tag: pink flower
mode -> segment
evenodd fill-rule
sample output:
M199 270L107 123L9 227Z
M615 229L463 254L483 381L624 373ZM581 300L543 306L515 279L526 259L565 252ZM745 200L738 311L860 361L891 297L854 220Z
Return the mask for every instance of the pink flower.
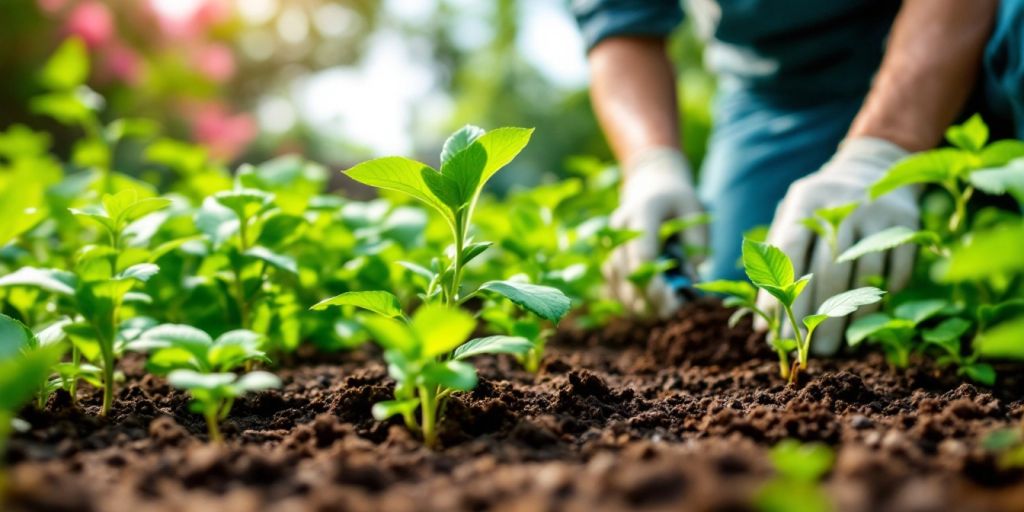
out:
M194 112L192 121L193 135L196 141L207 147L213 157L228 161L238 156L257 135L257 124L253 117L246 113L230 114L222 104L204 104L199 106Z
M131 85L137 85L141 78L143 61L139 54L134 50L119 43L110 46L106 51L104 57L104 70L106 75L110 78Z
M215 82L222 82L226 81L232 77L235 71L235 59L230 49L224 45L214 43L198 49L193 57L193 63L196 69L206 77Z
M114 35L115 29L113 15L107 6L98 1L86 1L75 6L69 15L64 30L69 34L80 37L90 48L95 48L103 45L110 41Z

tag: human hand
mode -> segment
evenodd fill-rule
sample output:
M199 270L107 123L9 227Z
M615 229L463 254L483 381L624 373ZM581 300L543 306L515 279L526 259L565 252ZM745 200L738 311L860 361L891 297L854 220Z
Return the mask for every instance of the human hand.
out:
M692 184L692 175L685 158L679 150L665 147L648 149L628 163L624 184L620 197L620 204L611 217L610 227L638 231L640 235L617 249L610 257L603 270L611 295L633 313L641 315L651 312L663 318L672 314L680 305L679 299L660 275L655 276L642 291L629 278L642 264L656 260L662 251L660 233L660 227L665 221L697 214L703 211ZM685 230L680 235L685 246L707 247L707 228L702 225Z
M807 290L798 298L793 307L795 316L801 318L811 313L821 302L834 295L864 284L862 279L872 276L885 276L889 292L903 288L911 276L915 253L912 245L904 245L886 253L875 253L863 256L855 262L835 263L837 256L862 238L894 226L905 226L916 230L919 224L919 210L915 193L909 186L867 203L867 189L895 163L908 155L907 151L883 139L859 137L844 141L833 158L818 171L793 183L778 208L768 234L767 242L778 247L792 259L797 276L812 273L813 278ZM840 226L836 238L836 249L801 224L802 219L812 216L815 210L842 205L854 201L864 201ZM845 320L829 319L816 330L812 351L819 355L832 355L838 351L845 331ZM774 308L773 299L763 292L758 296L758 307L768 309ZM783 330L783 337L793 336L787 325ZM766 328L764 322L760 320L755 327ZM865 308L860 315L872 310Z

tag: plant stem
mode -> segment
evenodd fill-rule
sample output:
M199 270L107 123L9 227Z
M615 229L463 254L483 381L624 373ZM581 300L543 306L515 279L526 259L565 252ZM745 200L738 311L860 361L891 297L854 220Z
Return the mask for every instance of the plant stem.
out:
M790 365L788 355L785 350L777 350L777 352L779 359L780 376L784 379L789 379L790 373Z
M76 375L71 378L71 383L68 390L71 397L72 404L76 406L78 405L77 396L77 388L78 376ZM77 371L80 367L80 362L81 355L77 346L72 345L72 364Z
M801 369L807 369L807 354L809 350L810 337L804 337L800 330L794 314L790 305L784 305L785 312L793 330L793 334L794 338L797 342L798 361Z
M107 416L112 406L114 390L114 371L113 354L107 354L105 350L103 355L104 363L103 371L104 381L104 388L103 403L101 412L101 416Z
M436 423L436 418L437 398L436 391L427 386L419 386L419 391L421 406L421 426L425 445L431 448L435 447L437 442Z
M460 303L459 295L461 286L463 267L463 252L465 241L465 230L463 215L457 217L454 233L455 237L455 257L452 282L449 296L448 305L456 305Z
M218 420L217 408L208 408L206 413L204 414L207 423L209 438L211 442L219 444L223 442L223 438L219 429Z

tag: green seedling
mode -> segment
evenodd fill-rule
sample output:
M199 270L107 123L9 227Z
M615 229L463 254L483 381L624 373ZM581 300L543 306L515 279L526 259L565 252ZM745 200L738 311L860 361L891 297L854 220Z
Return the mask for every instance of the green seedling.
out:
M942 313L953 306L943 299L928 299L926 300L912 301L901 304L893 310L892 314L881 312L869 314L852 322L845 332L848 346L856 347L865 342L877 344L881 346L888 362L896 368L906 368L909 364L909 357L915 347L914 339L918 332L918 325Z
M770 458L776 472L775 476L760 489L755 498L755 505L761 512L826 512L833 509L828 497L819 486L820 481L832 468L835 458L833 450L826 445L819 443L810 443L804 444L792 439L782 441L773 447L770 453Z
M191 407L193 411L203 415L207 424L210 441L218 443L224 441L219 428L219 423L227 418L236 399L248 393L281 387L281 380L270 372L254 371L239 377L234 373L204 373L186 369L171 371L167 378L169 383L177 388L188 391L192 398Z
M222 373L257 362L270 363L270 360L260 348L263 343L263 336L251 331L243 330L234 330L223 334L214 340L204 331L187 325L171 324L163 324L147 330L126 346L126 350L147 353L147 370L159 375L165 375L176 369L189 369L203 373L217 372Z
M45 380L52 372L52 368L61 356L60 348L55 346L33 346L29 343L30 333L19 323L6 317L0 317L0 391L0 458L0 507L5 493L5 479L3 463L7 440L16 422L15 416L23 406L31 401L33 396L43 392Z
M988 143L988 129L977 115L962 125L951 127L946 134L951 147L919 153L898 163L869 190L873 198L910 185L930 185L942 190L952 203L951 210L930 213L928 205L939 201L926 202L923 217L927 228L918 230L902 227L894 227L868 236L840 255L838 262L851 262L871 253L885 251L904 244L914 244L922 248L917 265L936 283L915 283L915 287L929 286L934 290L927 294L945 306L920 321L935 317L936 323L926 329L915 321L921 315L908 313L913 307L937 303L933 301L911 301L855 322L847 333L850 344L857 344L864 340L882 345L891 364L905 368L908 355L917 347L934 349L940 365L955 365L959 374L989 386L997 379L993 367L980 361L990 356L976 345L984 338L988 329L1021 308L1021 273L1024 269L1016 249L1024 235L1024 227L1018 215L1002 210L968 208L970 200L980 191L990 195L1008 195L1017 200L1019 208L1024 208L1024 141L1006 140ZM973 332L976 343L962 347ZM927 198L942 199L933 195Z
M811 279L811 275L795 278L793 266L788 256L772 245L744 239L742 253L743 264L748 277L755 287L776 299L779 307L773 313L756 307L755 296L745 283L722 281L707 283L699 287L706 291L729 294L734 298L728 304L740 307L737 316L751 312L765 318L769 325L771 342L780 359L780 374L791 382L795 381L798 371L806 369L814 330L827 319L847 316L862 306L878 302L885 292L873 287L863 287L841 293L825 300L814 314L798 319L793 312L793 305ZM785 368L789 353L795 350L797 356L788 373ZM783 322L788 322L793 338L784 337Z
M389 374L396 380L395 399L375 404L372 411L375 418L381 421L396 415L402 416L409 429L422 433L425 444L432 447L437 446L437 423L443 414L446 400L454 392L472 390L477 384L476 369L466 360L480 354L505 354L523 355L533 348L533 344L526 338L507 336L493 336L466 341L476 326L474 318L466 312L439 304L427 304L418 309L410 320L392 309L396 316L372 316L364 319L364 324L378 344L384 348ZM420 420L415 419L416 409L420 409Z
M850 202L839 206L815 210L812 216L801 220L802 224L823 239L827 240L829 246L834 259L838 254L838 239L839 229L842 222L860 206L860 202Z
M144 283L159 271L159 266L149 262L151 256L146 249L128 246L134 233L128 230L130 224L169 206L171 201L161 198L140 198L136 189L128 189L117 193L104 195L101 206L87 209L71 209L72 213L78 218L101 226L107 237L107 245L88 247L83 251L75 273L78 281L74 293L76 304L84 320L65 326L65 330L71 338L74 348L89 360L101 362L104 396L101 415L106 416L112 406L114 391L114 369L119 351L116 346L120 321L120 309L126 300L149 302L148 296L131 292L136 283Z
M405 268L422 277L428 283L419 297L424 303L411 318L404 314L397 296L387 291L347 292L314 305L315 310L336 306L362 308L378 314L364 319L364 326L384 349L391 375L397 382L394 400L374 408L378 419L400 414L410 429L421 431L427 446L437 446L436 424L443 412L444 401L452 392L471 389L476 385L476 370L462 359L482 353L509 353L522 356L534 347L529 339L512 336L497 336L465 342L477 324L473 316L459 309L478 296L501 296L541 319L557 322L568 312L572 301L557 288L512 280L490 280L469 291L463 289L466 266L492 246L493 242L473 242L470 237L472 216L486 181L508 163L525 147L533 130L518 128L501 128L488 132L468 125L451 136L442 149L440 171L418 162L400 157L389 157L368 161L349 169L346 174L357 181L380 188L399 191L418 199L440 215L449 229L453 243L447 255L434 257L429 268L410 262L402 263ZM420 408L421 418L418 424L413 413Z

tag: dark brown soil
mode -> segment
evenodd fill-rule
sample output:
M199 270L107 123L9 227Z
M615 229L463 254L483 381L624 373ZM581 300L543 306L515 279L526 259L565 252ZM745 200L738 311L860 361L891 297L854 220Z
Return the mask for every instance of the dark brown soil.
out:
M660 510L750 510L752 495L773 475L766 449L783 438L825 442L836 448L837 463L823 484L836 509L846 511L1024 510L1024 473L1001 469L979 443L988 432L1017 423L1024 412L1024 380L1019 369L1008 369L996 390L977 387L926 365L903 371L890 370L876 353L853 360L815 361L800 386L788 386L777 376L777 361L748 325L732 330L724 326L728 313L709 301L687 307L671 322L650 326L621 321L596 334L562 332L550 348L539 376L522 373L509 358L480 358L481 385L449 402L440 451L428 450L396 423L381 424L370 417L371 404L390 397L391 382L372 351L349 354L337 365L302 364L278 371L286 387L238 401L224 428L228 441L223 447L206 444L203 419L188 412L186 397L152 376L144 376L139 360L127 359L123 368L128 377L109 421L96 418L100 396L83 392L81 410L72 407L68 395L54 395L45 412L22 414L34 429L11 440L7 506L10 511L346 511L411 510L593 511L635 509Z

